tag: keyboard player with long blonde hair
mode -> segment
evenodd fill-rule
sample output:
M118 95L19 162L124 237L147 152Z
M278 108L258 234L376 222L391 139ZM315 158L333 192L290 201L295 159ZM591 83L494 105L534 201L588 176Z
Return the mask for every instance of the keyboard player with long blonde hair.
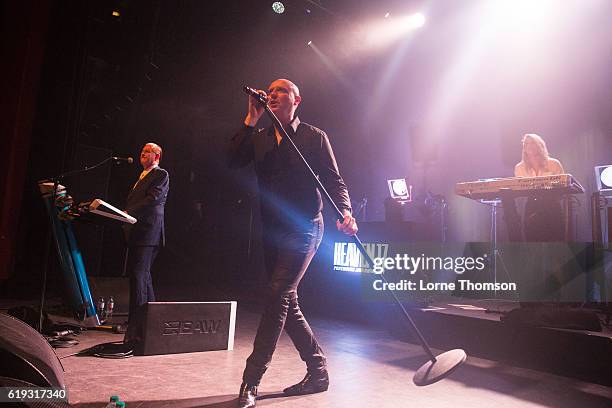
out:
M523 224L523 230L526 241L547 242L564 240L563 212L559 195L539 193L529 196L525 206ZM515 177L531 177L564 174L564 170L560 161L549 156L548 150L545 141L537 134L524 134L522 141L522 160L514 167Z

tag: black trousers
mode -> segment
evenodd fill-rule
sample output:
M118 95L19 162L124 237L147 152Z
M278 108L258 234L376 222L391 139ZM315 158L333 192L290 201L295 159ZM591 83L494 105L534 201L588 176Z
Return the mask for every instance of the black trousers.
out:
M129 323L124 339L125 342L132 342L142 340L143 332L143 323L142 319L144 304L155 301L155 297L152 283L151 268L159 249L159 246L130 246L128 249L127 270L130 282Z
M288 334L306 365L309 372L322 372L326 366L325 356L299 306L297 292L298 286L319 246L323 235L323 220L320 214L315 219L307 221L305 226L291 231L274 231L268 228L264 240L264 253L269 279L265 309L260 321L254 343L253 352L248 358L243 377L244 382L251 385L259 385L261 379L268 367L283 329Z
M510 242L520 242L524 240L521 228L521 218L517 211L515 198L511 194L507 193L501 193L501 198L503 210L503 218L506 224L508 234L508 238Z
M524 210L523 225L523 232L521 232L521 218L518 214L515 200L509 192L501 196L504 213L504 218L507 228L510 242L518 242L522 241L531 242L561 242L565 240L564 233L564 226L563 211L558 196L545 195L539 196L535 195L528 197Z
M524 223L524 232L526 241L539 242L561 242L565 241L564 230L564 222L563 211L559 197L547 197L549 196L539 197L535 196L528 199L525 206Z

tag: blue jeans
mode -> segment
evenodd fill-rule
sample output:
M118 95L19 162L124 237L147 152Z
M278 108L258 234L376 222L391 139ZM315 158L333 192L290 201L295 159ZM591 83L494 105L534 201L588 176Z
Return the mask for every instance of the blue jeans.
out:
M320 213L316 218L308 221L305 226L289 231L287 229L275 230L268 228L264 237L264 254L267 270L270 278L267 290L266 306L258 327L252 354L248 358L243 377L244 382L251 385L258 385L269 364L283 329L287 332L310 373L325 371L326 359L309 325L299 307L297 289L301 280L317 250L322 238L324 229L322 217Z

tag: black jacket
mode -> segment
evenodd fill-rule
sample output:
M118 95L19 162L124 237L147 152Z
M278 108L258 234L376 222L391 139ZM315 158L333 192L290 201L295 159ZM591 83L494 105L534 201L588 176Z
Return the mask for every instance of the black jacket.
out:
M164 221L164 208L169 188L169 176L167 171L161 168L157 167L149 172L143 179L139 181L127 197L126 212L137 219L137 223L132 225L124 225L124 232L128 246L156 246L165 244Z
M293 229L300 226L306 220L312 219L320 213L323 205L320 192L298 156L288 141L283 139L279 145L276 140L273 127L257 130L253 127L243 126L231 140L228 155L229 167L244 167L253 161L258 180L263 224L289 226ZM351 210L350 200L346 185L339 173L338 167L327 135L322 130L302 122L296 117L289 130L289 134L304 156L340 210Z

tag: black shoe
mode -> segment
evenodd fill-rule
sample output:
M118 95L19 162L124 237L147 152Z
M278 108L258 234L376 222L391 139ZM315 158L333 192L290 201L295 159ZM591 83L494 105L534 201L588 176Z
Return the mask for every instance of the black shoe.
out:
M298 383L283 390L284 395L300 395L317 393L326 391L329 386L329 376L326 370L316 374L307 373L303 380Z
M123 343L104 343L106 344L101 344L91 349L90 350L93 356L97 357L106 358L126 358L134 356L134 351L133 347L129 344Z
M257 387L255 386L249 385L245 383L242 383L239 394L238 408L248 408L255 407L256 405Z

